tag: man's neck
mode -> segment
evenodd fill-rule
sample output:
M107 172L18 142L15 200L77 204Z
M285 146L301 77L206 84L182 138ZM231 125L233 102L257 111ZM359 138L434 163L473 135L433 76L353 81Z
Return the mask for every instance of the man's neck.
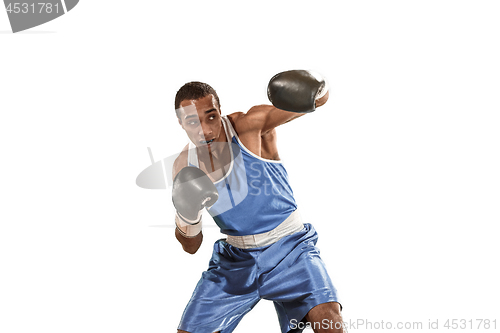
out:
M209 145L205 145L200 147L196 147L199 161L203 163L207 168L207 172L213 172L219 169L223 169L225 165L230 163L231 161L228 138L227 138L224 127L223 128L219 136L218 140Z

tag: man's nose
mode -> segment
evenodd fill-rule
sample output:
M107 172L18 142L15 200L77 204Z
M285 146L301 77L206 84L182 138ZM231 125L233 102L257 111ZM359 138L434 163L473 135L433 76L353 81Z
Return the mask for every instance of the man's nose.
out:
M210 127L201 125L199 131L199 135L202 136L206 137L212 134L212 131Z

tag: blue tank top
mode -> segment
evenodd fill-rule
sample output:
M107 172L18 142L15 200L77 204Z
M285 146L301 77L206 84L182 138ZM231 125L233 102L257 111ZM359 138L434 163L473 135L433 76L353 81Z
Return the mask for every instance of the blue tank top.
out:
M219 199L208 211L224 234L235 236L242 236L263 233L274 229L286 219L297 207L288 179L288 175L281 161L277 161L264 159L250 152L240 141L228 118L224 116L222 120L226 136L230 142L231 164L227 173L222 179L214 183L219 193ZM198 161L195 147L191 142L188 154L188 164L198 167Z

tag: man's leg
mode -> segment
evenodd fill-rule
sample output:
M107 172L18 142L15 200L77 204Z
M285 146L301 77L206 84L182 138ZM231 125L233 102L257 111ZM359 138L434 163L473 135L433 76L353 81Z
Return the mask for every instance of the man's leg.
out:
M305 320L310 323L315 333L343 333L343 322L341 314L341 308L339 303L335 302L326 303L320 304L311 309L305 317Z

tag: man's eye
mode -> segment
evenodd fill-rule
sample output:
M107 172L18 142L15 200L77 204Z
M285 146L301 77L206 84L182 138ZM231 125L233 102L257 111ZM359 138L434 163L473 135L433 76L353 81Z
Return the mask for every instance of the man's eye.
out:
M210 120L214 120L215 118L215 116L210 116L209 118Z

